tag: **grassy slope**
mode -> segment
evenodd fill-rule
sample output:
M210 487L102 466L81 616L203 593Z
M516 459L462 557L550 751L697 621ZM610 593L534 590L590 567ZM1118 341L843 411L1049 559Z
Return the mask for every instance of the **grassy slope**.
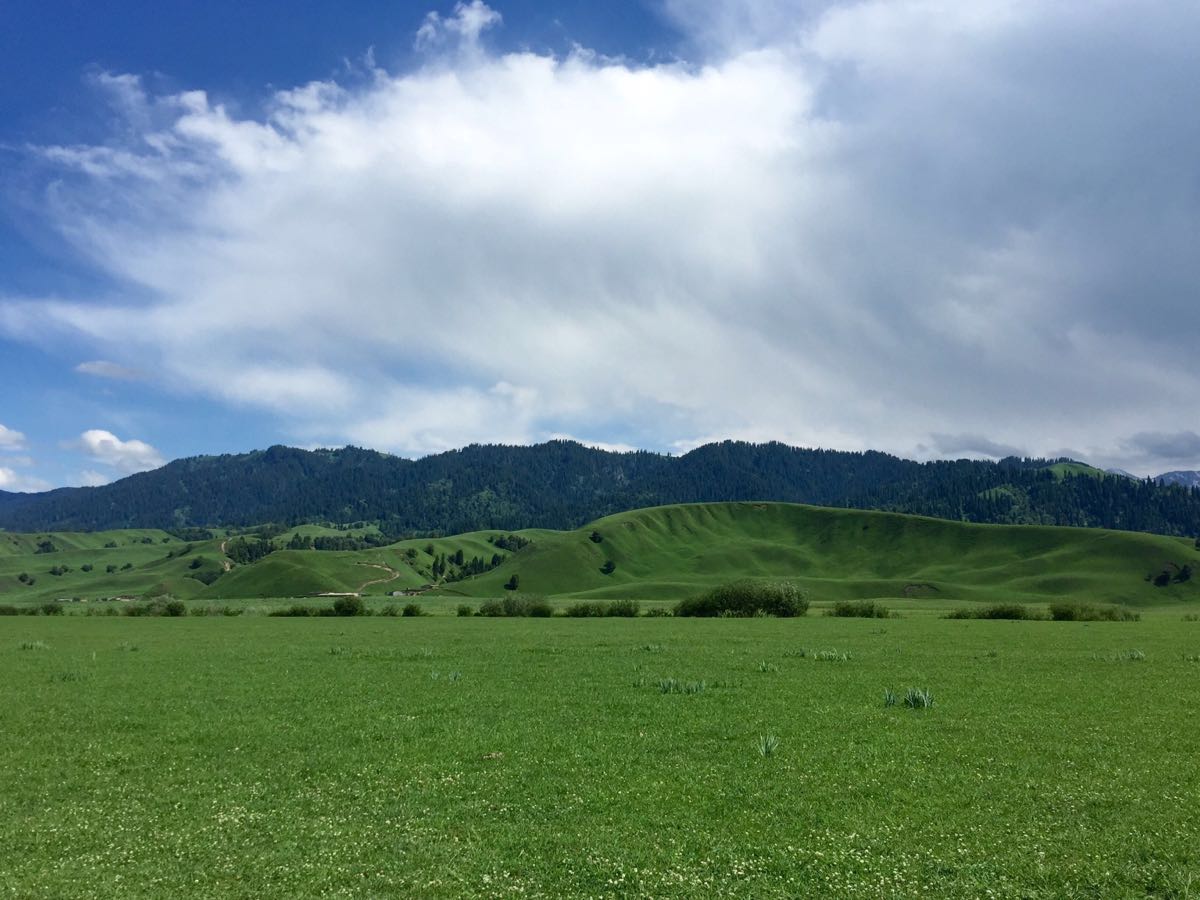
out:
M1047 467L1054 475L1057 481L1061 481L1068 475L1101 478L1110 477L1108 473L1084 463L1074 462L1054 463Z
M572 532L522 531L534 544L511 556L488 541L504 532L477 532L438 539L417 539L363 552L279 551L253 565L234 568L208 588L189 576L192 559L204 557L206 569L220 565L220 540L193 544L189 555L164 558L183 546L160 531L51 536L63 552L32 555L38 536L0 534L0 596L5 601L42 601L59 597L163 594L211 600L299 596L364 590L372 595L428 585L434 555L463 551L465 559L503 554L507 560L492 572L440 587L437 593L450 597L499 597L512 573L520 574L520 589L552 596L673 600L708 586L741 577L790 578L809 589L814 599L900 598L951 603L965 600L1042 602L1062 598L1116 602L1145 607L1200 599L1200 579L1155 589L1144 577L1170 563L1200 568L1200 555L1187 540L1128 532L1030 526L984 526L894 514L771 503L725 503L662 507L613 515ZM51 565L67 564L73 571L59 578L47 574ZM32 589L18 583L17 575L26 570L38 580ZM109 576L103 571L110 562L134 567ZM389 573L373 566L387 566L399 576L368 586ZM617 564L611 576L599 571L607 559ZM594 529L604 536L599 544L588 539ZM94 565L91 574L80 571L83 563ZM112 540L120 547L103 549Z
M1186 540L1136 533L1052 527L974 525L904 515L770 503L728 503L663 507L613 515L573 532L542 534L534 544L494 571L446 589L469 596L497 595L512 572L520 573L521 590L568 596L670 598L737 577L788 577L811 589L815 599L935 597L951 600L1000 600L1046 601L1065 596L1149 606L1177 600L1200 599L1200 580L1157 589L1143 579L1169 562L1200 564L1200 555ZM599 569L608 558L616 563L616 572L606 576ZM605 537L600 544L588 539L593 528Z

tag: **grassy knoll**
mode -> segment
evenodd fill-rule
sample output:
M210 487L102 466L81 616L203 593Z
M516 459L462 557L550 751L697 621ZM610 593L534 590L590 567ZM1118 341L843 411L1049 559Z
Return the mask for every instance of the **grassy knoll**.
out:
M929 616L880 621L815 617L790 620L172 619L9 618L0 622L0 832L0 891L20 897L163 896L913 896L1185 896L1200 880L1200 783L1197 691L1200 623L1153 612L1137 623L953 622ZM883 691L929 688L936 703L923 711L883 705ZM662 693L662 679L705 689Z

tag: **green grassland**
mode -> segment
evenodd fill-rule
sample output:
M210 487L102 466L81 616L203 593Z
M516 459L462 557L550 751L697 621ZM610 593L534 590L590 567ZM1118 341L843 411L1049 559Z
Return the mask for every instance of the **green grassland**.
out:
M1199 767L1200 623L1159 611L1133 623L947 621L928 614L878 622L810 616L791 620L352 619L15 617L0 620L0 833L0 892L12 897L563 897L679 896L684 897L1187 897L1200 881ZM930 709L885 708L883 691L928 688L936 701ZM659 681L705 682L696 694L662 693ZM769 757L759 750L770 735L778 741Z
M518 533L532 543L514 552L497 548L500 531L411 540L361 551L279 550L252 564L235 566L224 556L225 538L185 545L162 532L115 532L92 535L0 535L0 598L7 602L43 602L60 598L171 595L185 600L218 601L356 593L375 595L433 587L425 595L432 609L452 609L454 600L503 596L508 579L517 574L520 589L559 600L628 598L661 605L734 578L786 578L799 584L819 603L848 599L890 599L902 606L917 601L947 605L970 601L1044 603L1062 599L1123 604L1139 608L1170 607L1200 601L1200 578L1155 585L1153 577L1200 566L1200 554L1190 540L1141 533L1058 527L979 525L895 514L772 503L718 503L659 507L614 515L569 532L529 530ZM441 580L432 573L434 559L461 551L464 559L502 557L499 567L461 580ZM303 526L275 539L281 547L298 530L311 536L339 532L319 526ZM35 553L38 542L49 538L59 550L53 553ZM22 571L35 578L33 586L17 581ZM207 585L193 576L207 573L217 577ZM62 575L48 574L57 565L70 569Z

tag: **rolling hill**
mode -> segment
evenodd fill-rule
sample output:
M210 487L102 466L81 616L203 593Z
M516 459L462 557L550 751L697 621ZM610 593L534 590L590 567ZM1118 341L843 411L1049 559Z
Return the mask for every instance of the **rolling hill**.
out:
M224 539L185 544L161 532L120 532L84 536L64 534L0 535L0 594L7 600L41 601L60 597L151 596L162 594L214 601L359 592L378 595L438 584L424 596L475 599L505 595L505 584L517 574L520 590L561 598L673 600L736 578L790 579L806 589L815 600L883 598L937 604L968 601L1045 602L1064 598L1152 607L1200 601L1200 580L1184 577L1200 565L1200 553L1189 539L1096 529L971 524L908 515L774 503L715 503L665 506L620 513L571 531L525 530L517 533L527 546L503 531L474 532L440 538L408 540L360 551L278 550L252 563L234 566L223 556ZM470 577L452 562L458 552L465 564L474 558L496 567ZM434 574L438 559L452 560L445 581ZM40 541L55 543L55 552L36 553ZM20 571L34 575L35 585L17 581ZM193 576L207 573L215 577L208 586ZM290 540L291 531L275 538L278 547ZM49 570L60 565L70 570L55 577Z

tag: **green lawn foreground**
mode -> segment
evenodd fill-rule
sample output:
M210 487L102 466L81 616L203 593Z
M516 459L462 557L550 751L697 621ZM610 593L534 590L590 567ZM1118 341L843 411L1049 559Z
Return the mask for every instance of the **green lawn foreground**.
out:
M0 621L0 834L0 892L11 897L511 896L1184 897L1200 889L1200 661L1200 623L1152 613L1137 623L951 621L922 616L891 620L580 620L21 617ZM902 697L909 686L932 690L933 709L906 709ZM699 693L661 693L665 678L706 685ZM779 740L772 754L761 753L767 735ZM902 700L885 708L887 687Z

